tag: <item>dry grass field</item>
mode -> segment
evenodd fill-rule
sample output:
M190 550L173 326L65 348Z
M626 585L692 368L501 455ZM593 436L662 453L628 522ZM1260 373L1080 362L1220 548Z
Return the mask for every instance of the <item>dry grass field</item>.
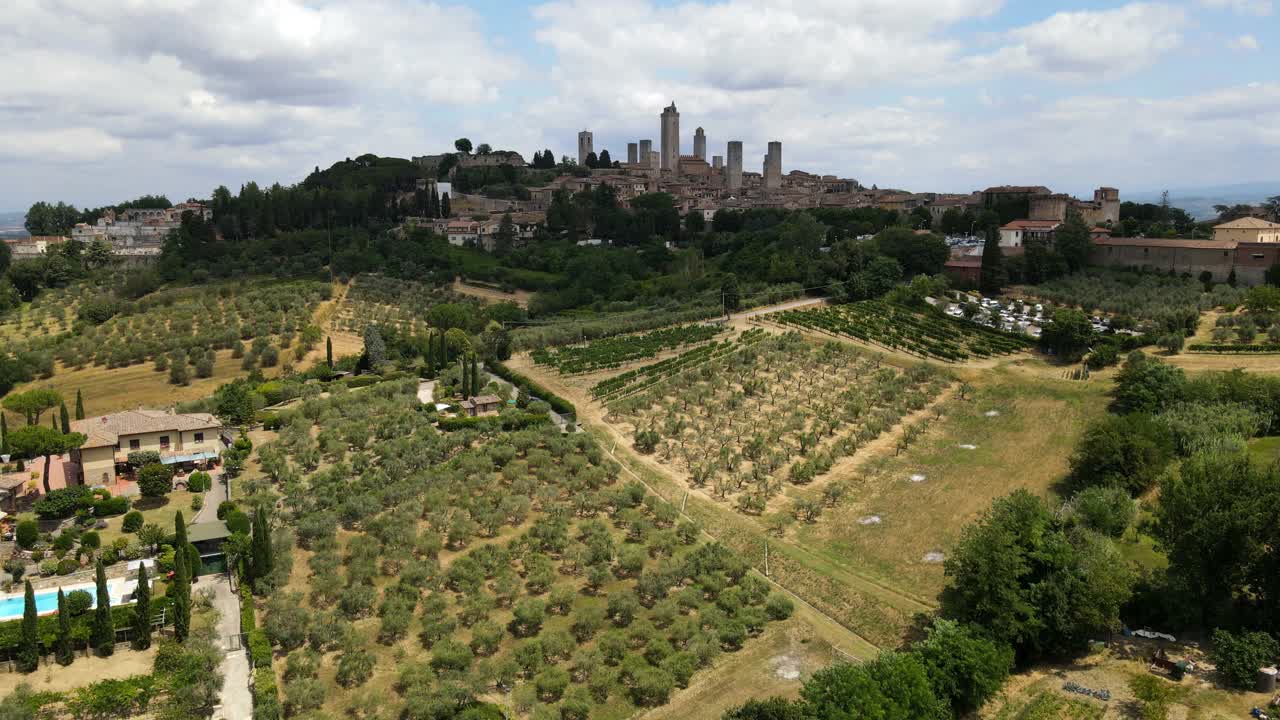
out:
M1031 378L1002 368L984 373L972 381L975 390L964 401L954 396L938 409L943 417L932 425L922 440L900 455L888 453L869 458L846 475L848 494L815 524L798 524L793 531L798 544L911 594L932 599L944 585L940 559L959 537L960 530L988 507L992 500L1020 487L1048 497L1067 472L1067 459L1085 425L1105 412L1107 384L1096 382L1051 381Z
M232 358L230 350L217 351L213 375L209 378L193 378L188 386L179 386L169 383L169 373L157 371L148 363L113 369L100 366L88 366L80 370L59 367L52 378L35 380L15 388L14 393L42 387L51 387L61 393L72 408L77 389L83 394L86 414L90 416L141 407L154 408L172 407L178 403L208 396L220 385L248 373L241 369L241 360ZM262 369L264 376L271 377L279 374L280 367ZM21 420L10 414L11 427L15 420L21 425Z
M603 376L565 377L518 356L512 364L578 405L580 421L631 471L698 520L710 532L763 570L766 542L769 546L769 568L773 578L840 623L846 631L845 648L896 647L915 613L932 610L943 583L942 562L963 527L999 497L1021 487L1048 497L1067 470L1067 460L1086 422L1105 413L1110 374L1102 374L1087 382L1063 380L1059 369L1038 360L1019 357L964 365L954 371L973 388L962 401L953 390L941 404L920 411L930 420L926 432L905 450L897 443L904 430L901 423L836 465L824 480L807 487L788 484L783 498L791 502L807 496L823 503L822 515L812 522L793 521L782 537L774 535L770 515L745 515L710 492L689 488L687 473L664 462L660 452L646 456L633 451L633 426L590 400L588 388ZM844 495L835 504L822 500L825 483L842 485ZM918 359L886 356L885 360L910 368ZM912 475L926 476L913 483Z

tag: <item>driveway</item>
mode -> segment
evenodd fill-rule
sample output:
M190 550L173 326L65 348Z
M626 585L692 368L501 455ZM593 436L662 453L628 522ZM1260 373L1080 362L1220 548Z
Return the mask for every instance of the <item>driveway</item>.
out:
M202 590L210 587L214 588L214 604L220 613L219 633L225 653L221 667L223 682L219 706L214 709L213 720L245 720L253 717L253 704L250 686L250 667L247 651L240 639L240 603L238 594L233 591L227 575L203 576L195 587Z
M217 520L217 508L220 503L229 499L230 494L226 475L220 469L212 474L212 484L210 489L204 493L202 509L195 515L191 522L195 523L212 522Z

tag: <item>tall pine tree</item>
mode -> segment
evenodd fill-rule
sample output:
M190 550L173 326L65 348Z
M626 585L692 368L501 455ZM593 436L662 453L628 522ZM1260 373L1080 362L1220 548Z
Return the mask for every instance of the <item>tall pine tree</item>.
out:
M85 419L85 413L82 392L77 388L75 408L75 420L81 420Z
M66 434L71 432L70 415L69 411L65 402L62 402L60 406L59 416L60 414L61 429L62 433Z
M55 652L56 661L63 666L71 664L74 658L72 647L70 614L66 607L66 598L61 588L59 588L57 600L58 623Z
M96 599L94 615L91 631L91 642L97 654L104 657L112 655L114 651L115 632L110 604L110 597L107 585L104 567L100 558L96 562L95 572L96 582Z
M136 650L147 650L151 644L151 588L149 583L145 564L139 563L138 582L135 592L135 597L132 646Z
M329 369L333 370L333 349L331 337L326 337L326 363Z
M20 633L20 637L15 660L19 672L30 673L37 669L40 655L37 610L34 592L29 579L25 584L24 611Z

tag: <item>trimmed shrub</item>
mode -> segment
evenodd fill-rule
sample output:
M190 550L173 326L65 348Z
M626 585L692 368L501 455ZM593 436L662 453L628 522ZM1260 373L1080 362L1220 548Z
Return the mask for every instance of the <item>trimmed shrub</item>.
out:
M144 517L141 512L134 510L128 512L123 519L122 528L125 533L135 533L144 525Z

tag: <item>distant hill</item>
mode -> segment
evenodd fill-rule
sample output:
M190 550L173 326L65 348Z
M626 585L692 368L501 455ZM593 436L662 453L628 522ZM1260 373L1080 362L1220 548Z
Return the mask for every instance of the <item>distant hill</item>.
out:
M11 211L7 212L0 212L0 237L5 237L9 238L18 237L26 237L30 234L25 230L24 224L25 218L25 211Z
M1218 214L1213 210L1213 205L1256 204L1265 201L1268 197L1280 195L1280 180L1268 182L1258 182L1186 188L1169 188L1170 204L1185 210L1198 219L1205 220L1214 218ZM1161 198L1161 190L1122 193L1122 199L1141 203L1145 202L1158 203Z

